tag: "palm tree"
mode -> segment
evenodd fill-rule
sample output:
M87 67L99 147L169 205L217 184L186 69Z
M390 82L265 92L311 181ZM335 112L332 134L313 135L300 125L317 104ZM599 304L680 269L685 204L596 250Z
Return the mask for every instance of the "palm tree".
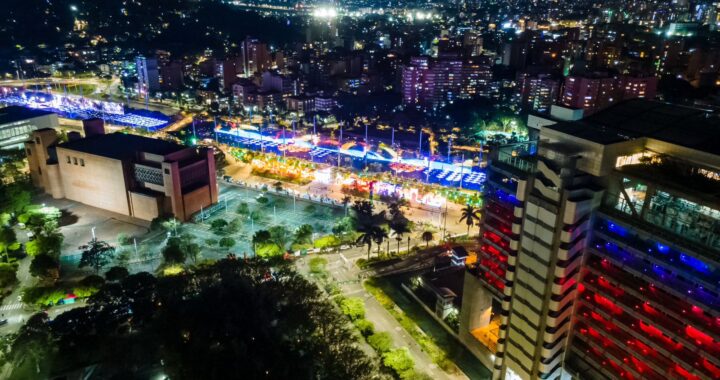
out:
M426 242L426 249L429 245L429 242L433 240L434 237L432 232L430 231L424 231L421 236L421 239Z
M380 251L382 242L386 239L388 238L388 234L386 230L380 226L378 226L373 229L373 238L378 248L378 258L380 255ZM388 239L388 243L389 245L389 241Z
M372 203L368 201L358 201L352 206L354 213L353 218L356 231L360 234L357 240L357 242L368 246L368 261L370 257L371 248L373 241L381 243L388 234L380 227L386 222L385 211L374 213L374 208Z
M410 222L404 215L398 203L394 203L389 206L391 217L388 223L389 228L393 231L398 247L397 252L400 253L400 243L404 234L410 232ZM389 246L388 249L389 252Z
M466 223L468 237L470 228L477 223L479 224L481 218L479 209L469 204L462 209L461 213L461 217L459 222L465 221Z
M369 261L370 257L371 248L373 240L373 236L371 230L366 231L360 225L356 230L360 233L360 234L356 242L368 246L368 259Z

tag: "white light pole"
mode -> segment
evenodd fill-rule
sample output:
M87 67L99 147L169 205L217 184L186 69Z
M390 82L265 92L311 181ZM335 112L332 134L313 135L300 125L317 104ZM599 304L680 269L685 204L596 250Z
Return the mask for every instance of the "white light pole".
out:
M91 228L92 240L96 240L95 229L97 228L94 226Z

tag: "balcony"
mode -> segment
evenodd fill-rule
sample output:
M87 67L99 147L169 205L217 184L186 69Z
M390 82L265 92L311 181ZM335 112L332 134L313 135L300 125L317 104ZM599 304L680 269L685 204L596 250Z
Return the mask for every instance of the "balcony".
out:
M615 265L636 276L645 279L675 296L690 303L697 303L702 306L711 313L718 317L717 310L720 310L720 301L715 293L693 283L684 278L679 276L659 265L651 265L637 256L624 251L614 244L600 240L595 240L590 246L590 251L611 261Z
M699 358L705 358L720 366L720 344L711 342L704 342L696 338L696 334L692 327L661 313L648 303L633 304L624 296L616 297L600 286L590 283L586 283L582 298L584 303L590 305L598 305L603 310L607 311L617 320L625 320L626 324L637 330L638 323L647 325L646 332L658 331L682 344L678 345L666 341L664 348L675 351L683 347L692 352L693 358L689 363L696 363Z

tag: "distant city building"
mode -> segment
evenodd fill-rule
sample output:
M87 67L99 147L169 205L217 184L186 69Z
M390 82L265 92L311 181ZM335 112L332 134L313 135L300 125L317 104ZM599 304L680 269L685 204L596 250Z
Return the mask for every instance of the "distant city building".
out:
M557 100L559 92L560 81L546 75L539 75L537 76L528 76L523 78L520 86L521 90L521 104L524 109L531 111L544 113L549 112L550 108Z
M178 91L182 89L184 84L184 80L183 67L181 63L177 61L170 61L167 65L161 66L159 70L160 74L160 89L163 91Z
M504 44L502 54L502 64L516 69L517 71L526 68L529 51L529 45L527 41L521 40L516 40Z
M239 81L240 77L239 76L242 72L242 61L237 58L228 58L218 64L219 66L217 70L218 75L220 79L220 86L223 90L228 92L232 90L232 86Z
M233 96L236 103L242 106L250 105L255 103L255 94L257 93L258 89L257 85L252 81L248 79L242 78L236 83L232 86Z
M39 129L54 129L59 127L58 119L57 115L51 112L27 108L19 106L8 106L0 109L0 149L9 149L22 148L23 144L29 137L32 132Z
M281 74L274 70L270 70L262 72L262 82L261 91L272 91L280 93L284 97L292 95L296 95L295 91L296 87L295 83L292 78Z
M296 96L291 96L286 99L286 107L288 111L295 112L302 114L315 110L315 98L311 96L303 95L298 95Z
M212 150L186 147L167 141L123 133L101 134L59 143L57 131L45 127L34 132L25 146L33 183L56 199L64 198L106 210L148 221L161 216L173 216L182 221L188 220L195 212L218 202L218 187L216 181L215 163Z
M483 39L480 34L474 31L466 31L463 36L463 46L470 56L478 56L482 54L483 50Z
M261 73L266 70L271 68L271 59L270 54L265 43L261 43L259 40L249 37L248 37L242 42L241 49L241 59L245 77L248 77L256 73Z
M720 118L703 110L638 99L619 103L582 120L545 125L540 132L540 142L499 148L491 155L484 192L481 244L475 260L468 261L463 294L459 335L468 348L493 369L493 379L621 379L716 379L720 377L719 275L720 271L720 206L716 194L720 194L720 151L715 142L720 140Z
M318 94L315 98L314 102L314 106L316 111L322 111L329 112L333 110L337 106L337 102L332 96L325 94Z
M653 99L656 95L657 77L634 77L628 76L612 77L601 75L594 76L570 76L565 78L560 103L569 107L580 108L585 111L585 115L589 115L620 101L636 98Z
M138 84L138 92L144 96L152 92L160 91L160 79L158 63L157 59L153 58L147 58L139 55L136 59L136 65Z
M402 80L403 104L408 105L414 105L424 108L437 108L450 103L457 99L471 98L481 92L489 83L492 77L492 72L488 66L469 60L464 60L457 58L449 58L433 60L427 57L414 57L409 64L402 69Z

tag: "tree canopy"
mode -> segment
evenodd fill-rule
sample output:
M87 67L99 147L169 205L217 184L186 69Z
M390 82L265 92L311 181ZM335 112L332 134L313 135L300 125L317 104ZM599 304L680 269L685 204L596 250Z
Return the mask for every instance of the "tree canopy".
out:
M132 274L119 282L107 283L88 300L88 306L73 309L58 316L50 324L45 313L31 318L12 343L9 357L14 368L12 378L21 378L24 373L43 379L96 362L104 375L113 378L135 378L153 369L162 370L169 378L186 379L270 378L275 379L371 379L378 371L376 363L368 358L358 346L357 336L349 329L347 320L322 294L316 286L288 268L271 267L261 262L228 259L174 276L157 278L147 273Z

